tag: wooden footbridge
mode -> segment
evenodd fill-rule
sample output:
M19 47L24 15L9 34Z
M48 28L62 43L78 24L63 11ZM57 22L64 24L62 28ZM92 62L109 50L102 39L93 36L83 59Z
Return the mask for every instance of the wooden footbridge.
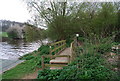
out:
M49 55L43 55L42 58L42 62L41 60L42 64L42 69L46 68L55 69L62 69L62 67L67 66L70 62L74 60L75 56L75 51L74 53L75 45L75 39L71 44L71 46L67 48L66 45L66 40L61 40L63 41L60 41L53 43L49 45L50 47L50 51ZM50 62L47 64L44 63L45 58L50 58Z

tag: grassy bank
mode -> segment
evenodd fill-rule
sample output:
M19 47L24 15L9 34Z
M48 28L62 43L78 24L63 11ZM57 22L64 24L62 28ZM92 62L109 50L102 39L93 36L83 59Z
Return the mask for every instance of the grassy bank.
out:
M41 55L46 54L50 53L49 52L49 46L45 45L46 46L41 46L38 50L24 56L19 59L24 60L25 60L23 63L19 64L15 67L9 70L2 74L2 78L5 79L19 79L26 75L26 74L33 73L34 72L36 68L41 68ZM46 59L46 63L47 62L50 60Z
M8 36L7 32L0 32L0 37L8 37Z

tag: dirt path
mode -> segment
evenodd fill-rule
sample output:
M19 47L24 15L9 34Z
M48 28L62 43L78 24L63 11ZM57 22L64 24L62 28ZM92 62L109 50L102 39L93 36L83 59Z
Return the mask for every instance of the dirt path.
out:
M21 78L24 79L36 79L37 78L38 70L42 70L41 69L37 69L34 73L28 74Z

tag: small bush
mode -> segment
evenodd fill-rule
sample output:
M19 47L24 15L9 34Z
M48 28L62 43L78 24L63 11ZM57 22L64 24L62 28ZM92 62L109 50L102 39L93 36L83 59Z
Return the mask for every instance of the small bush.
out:
M49 51L50 49L48 45L43 45L37 50L40 51L40 55L47 54L49 54Z
M113 72L109 67L108 69L105 65L104 59L99 55L87 54L83 54L85 55L81 55L81 58L76 58L78 59L68 66L63 68L64 69L58 70L52 70L46 69L42 71L39 71L38 73L38 77L36 78L40 79L51 80L56 80L58 81L63 80L67 81L68 80L93 80L93 81L100 80L118 79L115 77L117 77L115 72Z
M83 37L78 37L78 41L84 42L85 40L85 38Z
M38 75L37 79L42 79L43 81L43 79L47 81L50 80L54 80L59 78L60 72L62 70L55 70L46 69L38 71Z
M71 38L67 38L69 39L66 39L66 46L69 47L70 47L70 45L73 40Z
M106 52L110 52L111 50L111 46L112 48L111 44L99 44L93 47L95 48L93 49L97 50L98 53L104 54Z

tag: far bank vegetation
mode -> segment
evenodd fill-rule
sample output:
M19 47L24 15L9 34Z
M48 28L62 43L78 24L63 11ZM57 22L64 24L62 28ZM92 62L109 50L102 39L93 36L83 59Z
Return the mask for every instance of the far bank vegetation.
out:
M11 27L7 29L7 31L9 38L16 39L27 39L25 40L31 42L37 40L41 40L45 38L46 38L46 36L44 32L45 32L45 30L34 26L35 25L26 24L26 22L24 27L18 27L14 26L16 27Z

